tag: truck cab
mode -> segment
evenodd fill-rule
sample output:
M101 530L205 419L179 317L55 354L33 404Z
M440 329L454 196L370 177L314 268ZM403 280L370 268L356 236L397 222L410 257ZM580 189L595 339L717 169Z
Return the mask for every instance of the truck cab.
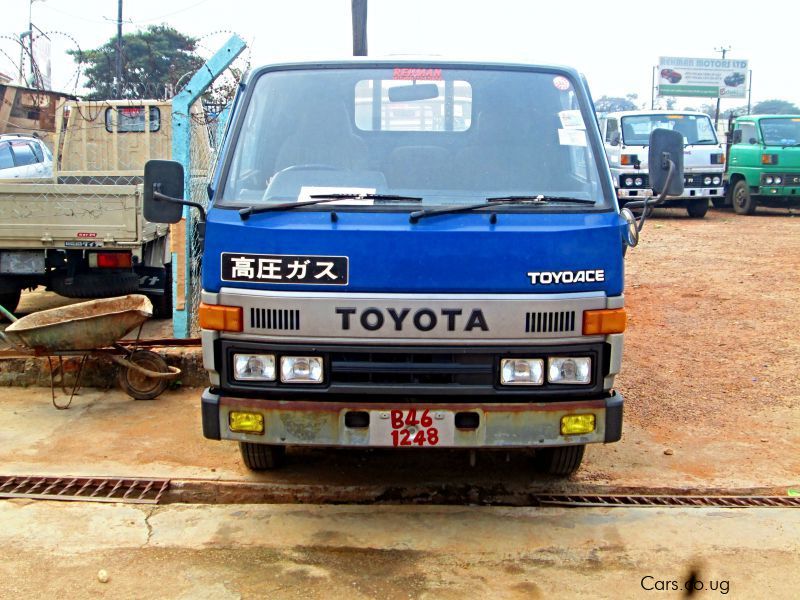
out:
M242 81L210 191L212 198L205 225L200 321L205 365L212 385L202 394L203 433L209 439L238 441L245 464L254 470L278 467L287 446L494 449L534 449L538 469L563 476L579 468L586 444L615 442L621 437L623 398L613 385L621 366L625 325L623 255L636 230L630 212L620 213L585 79L572 69L518 64L354 60L273 65L253 70ZM182 186L180 164L149 162L145 172L145 214L151 221L180 219Z
M647 162L649 133L656 128L678 131L684 138L684 193L680 197L670 198L663 206L685 207L690 217L701 218L707 213L709 200L719 205L724 199L723 177L724 165L724 149L718 139L710 118L704 113L684 111L623 111L603 115L600 124L613 181L621 206L632 200L638 200L654 196L647 177Z
M759 204L776 207L800 205L800 115L749 115L736 118L730 123L727 148L728 164L725 176L727 187L727 200L738 214L752 215Z

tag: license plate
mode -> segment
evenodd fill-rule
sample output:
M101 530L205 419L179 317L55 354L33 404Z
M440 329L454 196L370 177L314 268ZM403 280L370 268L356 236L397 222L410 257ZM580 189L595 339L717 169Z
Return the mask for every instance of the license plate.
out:
M449 411L433 410L422 408L414 409L395 409L370 412L370 434L369 443L373 446L400 447L421 447L452 446L454 439L454 413Z
M0 273L11 274L41 274L45 273L45 253L42 251L4 251L0 253Z

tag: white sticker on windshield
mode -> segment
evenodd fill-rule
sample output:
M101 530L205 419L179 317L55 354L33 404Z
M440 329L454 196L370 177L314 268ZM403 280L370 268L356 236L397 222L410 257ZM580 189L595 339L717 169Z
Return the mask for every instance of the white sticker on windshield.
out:
M298 198L298 202L303 202L318 199L311 196L327 195L350 194L359 195L376 194L376 188L344 187L302 186ZM366 198L343 198L338 200L326 202L325 205L373 205L375 200Z
M584 122L580 110L565 110L559 112L558 115L563 128L570 129L578 128L579 129L585 129Z
M587 146L586 134L584 130L580 129L569 129L558 129L559 141L561 145L580 146Z

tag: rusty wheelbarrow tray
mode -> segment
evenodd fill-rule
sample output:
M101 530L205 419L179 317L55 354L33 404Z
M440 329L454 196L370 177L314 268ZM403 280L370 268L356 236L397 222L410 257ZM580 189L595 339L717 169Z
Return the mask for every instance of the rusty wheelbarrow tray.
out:
M133 295L88 301L32 314L14 321L2 335L12 345L36 356L47 356L49 364L54 407L67 408L78 388L85 363L89 355L104 355L122 367L119 376L120 386L134 399L151 399L156 397L166 388L168 380L179 377L181 370L170 366L157 354L151 351L124 347L117 341L138 327L140 335L142 325L152 314L152 304L145 295ZM82 356L69 401L63 406L55 401L55 386L60 385L65 392L63 356ZM58 357L57 369L53 367L52 357Z

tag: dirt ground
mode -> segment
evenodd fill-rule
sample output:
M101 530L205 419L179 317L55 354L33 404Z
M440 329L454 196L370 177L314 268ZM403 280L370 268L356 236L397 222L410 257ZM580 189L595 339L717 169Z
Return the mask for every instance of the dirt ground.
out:
M629 251L627 259L626 301L629 318L622 372L616 383L626 400L622 442L589 447L582 467L568 483L583 488L597 485L654 488L696 488L798 487L800 483L800 369L800 337L794 326L795 303L800 294L800 219L785 211L761 211L751 218L713 210L702 220L688 219L684 210L660 211L644 228L640 246ZM154 402L134 402L117 391L85 390L69 411L54 411L47 389L0 389L0 461L6 474L72 474L214 479L269 482L282 485L359 486L393 488L444 483L477 486L477 495L499 487L524 489L532 483L544 488L555 482L533 478L528 455L480 452L476 467L469 468L465 452L431 451L404 454L391 451L292 451L288 469L268 474L250 474L242 467L235 443L207 441L201 435L198 389L167 392Z

